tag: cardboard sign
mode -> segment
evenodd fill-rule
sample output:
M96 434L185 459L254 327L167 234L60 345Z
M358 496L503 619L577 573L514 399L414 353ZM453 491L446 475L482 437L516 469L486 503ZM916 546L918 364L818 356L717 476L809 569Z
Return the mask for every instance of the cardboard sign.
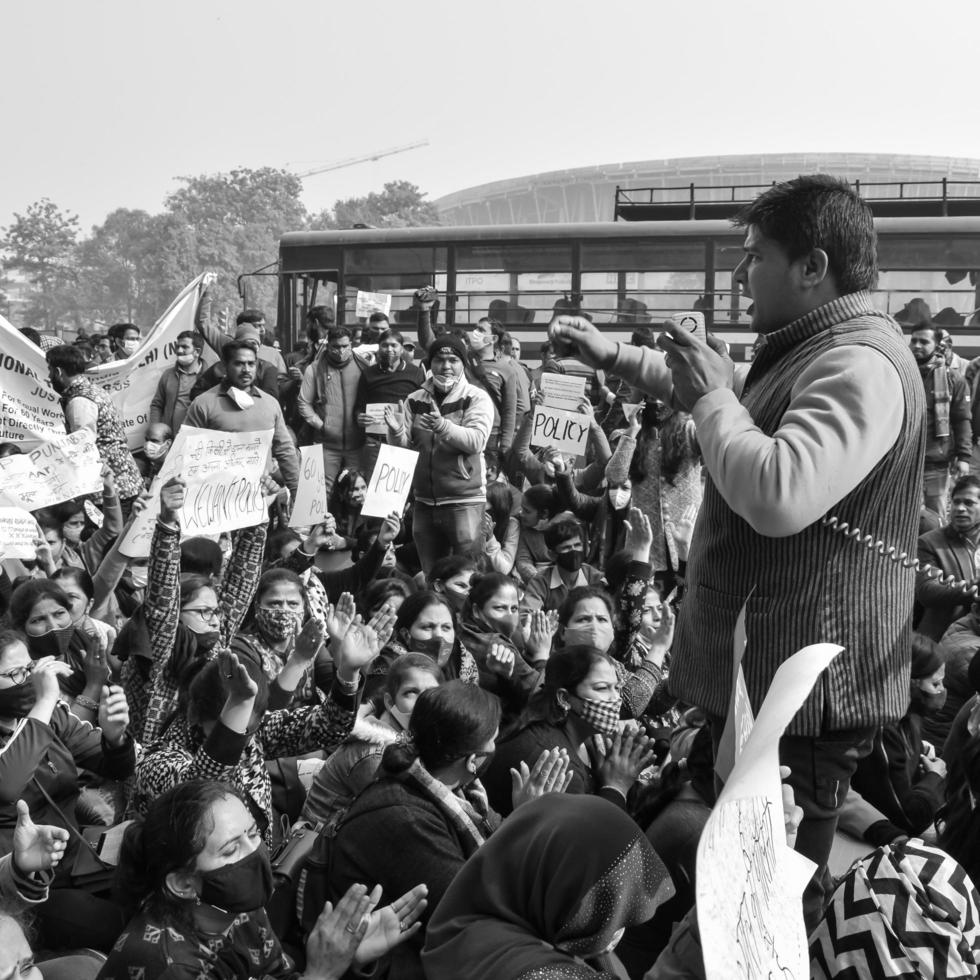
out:
M211 535L264 523L268 518L261 480L267 470L273 434L272 430L232 433L183 425L179 431L158 475L150 488L151 500L131 526L120 546L120 551L128 557L148 557L155 523L160 511L160 489L173 476L180 475L187 485L180 521L183 536Z
M359 318L368 318L374 313L379 312L389 316L391 307L392 298L390 294L375 292L357 291L355 315Z
M36 556L35 540L43 536L33 515L19 507L0 507L0 554L4 559L9 558L25 560L34 560Z
M102 464L93 433L86 428L69 435L54 437L26 454L10 456L0 460L0 502L32 511L81 496L101 492L102 486L101 472Z
M778 753L779 739L813 687L820 674L843 649L837 645L817 644L800 650L778 668L749 735L703 831L697 854L696 904L706 976L711 980L727 980L731 977L764 980L775 976L804 978L810 975L802 906L802 894L815 865L786 845Z
M26 450L46 441L65 434L64 417L58 396L47 382L49 372L44 352L30 341L2 316L0 316L0 411L0 440L14 442Z
M412 486L412 481L419 454L415 451L385 444L381 446L369 483L361 513L361 516L386 517L393 512L402 515Z
M542 373L540 387L544 397L544 405L570 412L576 412L585 394L586 378L577 376L552 373Z
M589 421L587 416L582 413L565 411L545 405L536 407L533 420L530 446L547 446L556 448L563 453L576 456L584 455L589 433Z
M386 403L377 403L365 405L365 414L371 415L372 421L365 429L366 433L386 436L388 429L385 419L385 412L388 406ZM399 406L394 406L397 410Z
M292 510L289 522L289 527L302 527L320 524L325 520L327 512L327 498L324 467L323 449L321 445L301 446L300 476L295 503Z

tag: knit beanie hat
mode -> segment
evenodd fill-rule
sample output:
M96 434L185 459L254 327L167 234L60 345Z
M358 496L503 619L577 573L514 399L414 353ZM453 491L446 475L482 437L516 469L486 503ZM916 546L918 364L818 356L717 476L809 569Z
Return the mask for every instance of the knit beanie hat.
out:
M465 365L468 360L468 352L464 341L452 334L444 334L432 342L428 349L427 356L430 363L434 357L445 354L450 354L459 357Z
M912 650L911 676L913 680L930 676L937 671L944 661L936 643L931 639L920 634L913 633L911 646Z

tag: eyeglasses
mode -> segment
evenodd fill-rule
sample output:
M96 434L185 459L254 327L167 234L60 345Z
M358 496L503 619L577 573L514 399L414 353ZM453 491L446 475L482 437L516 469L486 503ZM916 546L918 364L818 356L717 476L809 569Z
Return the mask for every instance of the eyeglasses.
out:
M10 681L16 686L24 682L33 674L35 665L32 661L31 663L23 666L13 668L5 672L0 673L0 677Z
M215 607L186 607L180 611L195 614L204 622L220 620L222 617L222 609Z

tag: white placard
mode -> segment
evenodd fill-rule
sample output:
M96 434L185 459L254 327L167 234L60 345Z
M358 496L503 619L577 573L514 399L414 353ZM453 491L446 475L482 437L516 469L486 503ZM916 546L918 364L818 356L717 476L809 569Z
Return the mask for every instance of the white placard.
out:
M261 480L267 469L274 430L233 433L198 428L184 424L180 429L158 475L151 486L151 500L129 529L119 549L126 557L144 557L148 555L154 527L160 506L160 488L173 476L180 475L187 485L184 506L179 517L183 536L211 535L264 523L268 518Z
M0 552L4 559L9 558L24 560L34 560L36 556L36 542L42 535L34 516L22 508L14 507L0 507Z
M584 455L589 433L589 421L587 416L579 412L569 412L543 405L536 408L532 424L531 446L555 447L563 453L577 456Z
M355 315L359 318L368 318L374 313L379 312L389 316L391 307L392 298L390 294L357 290Z
M71 434L53 437L50 441L39 444L27 454L13 455L0 460L0 502L32 511L81 496L102 492L102 464L93 433L87 429L81 429Z
M374 403L365 406L365 414L370 415L372 420L366 427L365 431L369 434L386 435L388 430L385 420L385 412L388 407L387 403ZM394 406L396 410L400 412L399 406Z
M402 514L412 487L412 480L419 453L414 451L385 444L380 447L378 458L371 475L361 514L365 517L386 517L393 512Z
M320 524L325 520L327 512L327 498L324 467L323 449L321 445L301 446L300 477L297 490L296 500L291 513L289 523L289 527L302 527Z
M580 376L551 373L542 373L540 387L544 397L544 405L570 412L576 412L585 394L586 379Z

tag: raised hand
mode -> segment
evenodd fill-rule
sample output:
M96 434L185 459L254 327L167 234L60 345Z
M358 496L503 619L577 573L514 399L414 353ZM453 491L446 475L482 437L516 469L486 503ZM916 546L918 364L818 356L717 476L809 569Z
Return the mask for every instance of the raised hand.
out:
M375 634L379 647L379 652L389 641L394 628L394 624L398 614L392 607L385 603L375 614L367 625Z
M699 509L698 505L694 504L688 507L677 522L667 521L664 524L665 531L672 536L676 547L679 561L686 561L689 555L690 546Z
M226 649L219 653L218 659L219 671L228 699L237 703L253 701L258 692L258 687L237 655Z
M383 521L378 532L377 540L379 545L383 547L387 546L393 543L401 528L401 522L400 517L396 512L392 512Z
M536 610L531 613L530 630L526 643L527 651L533 655L533 659L538 661L546 659L550 653L555 633L557 629L557 616L552 618L542 610Z
M13 862L16 870L26 875L51 869L58 865L65 853L70 836L66 829L54 826L33 824L27 803L23 800L18 800L16 805L17 809L17 819L12 840Z
M306 664L314 660L324 645L324 639L318 623L311 617L304 625L294 640L290 658Z
M705 339L676 324L672 319L665 322L665 332L658 337L657 344L666 353L666 363L672 374L674 401L689 413L700 398L712 391L723 388L733 389L734 383L734 365L721 342L710 336Z
M553 748L541 752L533 766L529 768L526 762L522 760L519 769L511 769L512 791L512 804L514 809L535 798L553 792L561 793L566 791L571 782L573 774L569 770L570 760L566 749Z
M604 369L612 366L617 354L617 344L602 333L586 317L570 315L560 315L551 321L548 330L549 337L553 340L562 340L574 343L582 360L593 367Z
M174 523L184 505L186 490L186 483L179 474L170 478L162 487L160 493L160 508L161 518L167 523Z
M516 657L514 649L506 644L496 642L491 645L486 662L487 669L496 674L505 678L511 678L516 665Z
M355 622L348 630L338 645L335 660L338 676L348 682L355 680L358 672L367 667L376 657L380 650L377 633L369 626Z
M341 980L347 972L369 927L368 917L380 899L382 889L378 885L370 893L364 885L356 884L350 887L334 908L331 902L326 902L321 913L315 923L306 944L307 968L305 976L322 980Z
M331 640L338 642L342 640L347 633L356 616L356 606L352 595L346 592L341 594L336 605L327 604L325 619L325 626Z
M50 657L44 657L36 662L31 676L37 702L49 702L53 705L61 695L58 677L71 676L72 668L67 664Z
M641 772L653 763L655 756L653 740L642 734L626 733L621 732L605 741L606 753L599 770L600 783L604 787L614 787L626 796Z
M98 719L106 743L115 747L121 746L125 742L126 730L130 722L129 708L123 688L117 685L107 685L103 687L99 706Z
M427 885L419 884L389 905L370 913L366 932L355 953L354 960L358 965L366 965L383 957L392 949L421 929L421 917L427 905Z
M638 507L630 506L628 519L625 523L626 529L625 547L630 553L634 561L648 562L653 539L653 533L649 519Z
M99 636L93 649L83 654L83 671L85 676L86 686L92 685L100 687L108 682L111 673L111 669L108 661L107 646L107 641L105 637Z

